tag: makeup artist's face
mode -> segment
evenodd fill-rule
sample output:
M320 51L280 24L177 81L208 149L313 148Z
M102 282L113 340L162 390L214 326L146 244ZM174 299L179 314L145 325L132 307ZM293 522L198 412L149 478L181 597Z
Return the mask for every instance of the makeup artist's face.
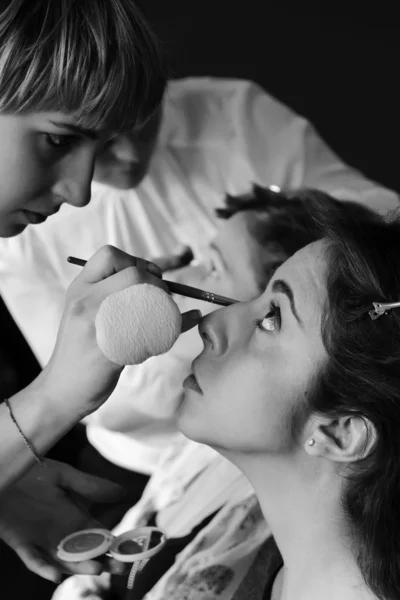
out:
M312 380L327 357L322 341L320 329L323 305L326 300L324 242L318 241L302 249L283 264L276 272L264 293L257 299L223 308L205 317L199 327L205 349L193 362L193 370L200 390L190 381L185 383L185 399L180 409L178 426L186 436L220 449L238 453L285 453L294 448L293 428L296 416L303 406Z
M150 163L156 144L162 117L161 107L147 122L131 131L119 135L107 143L97 154L93 180L119 189L129 189L137 187L147 174Z
M80 207L84 206L90 201L90 187L96 154L111 134L105 130L94 132L71 130L69 126L76 126L76 120L71 115L55 112L47 113L33 113L26 115L10 115L0 114L0 237L10 237L21 233L27 225L40 223L57 211L64 202Z
M257 274L262 272L262 252L261 248L249 232L249 228L258 215L253 211L243 211L236 214L225 221L221 221L219 232L209 246L204 260L196 266L191 265L176 272L175 279L179 282L238 300L248 300L258 296L260 291ZM206 310L208 306L200 308Z

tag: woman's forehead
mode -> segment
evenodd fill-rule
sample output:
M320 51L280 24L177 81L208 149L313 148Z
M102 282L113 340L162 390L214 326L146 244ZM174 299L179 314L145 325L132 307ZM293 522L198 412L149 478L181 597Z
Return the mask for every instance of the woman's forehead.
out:
M301 249L278 268L268 287L271 291L274 280L279 279L283 280L289 285L293 292L295 303L298 307L299 314L303 315L305 322L312 321L317 317L319 323L319 318L327 297L326 280L326 244L325 240L318 240Z
M284 274L300 285L309 285L310 283L318 286L325 283L326 251L327 245L325 240L317 240L300 249L279 267L280 276Z

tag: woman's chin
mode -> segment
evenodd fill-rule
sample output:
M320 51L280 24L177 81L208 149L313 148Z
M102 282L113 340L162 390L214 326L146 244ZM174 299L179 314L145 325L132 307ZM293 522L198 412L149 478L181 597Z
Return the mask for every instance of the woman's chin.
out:
M177 413L177 427L186 437L200 443L206 443L202 435L201 420L199 417L199 411L197 410L195 405L199 403L199 394L193 390L185 389L184 397Z

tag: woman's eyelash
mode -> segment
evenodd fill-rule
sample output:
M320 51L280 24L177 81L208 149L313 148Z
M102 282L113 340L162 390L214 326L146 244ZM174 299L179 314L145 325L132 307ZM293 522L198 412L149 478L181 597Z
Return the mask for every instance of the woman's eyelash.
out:
M281 312L279 307L271 300L269 307L269 311L262 320L258 322L258 326L261 330L266 331L275 331L277 325L279 330L281 326ZM266 320L269 320L269 325L265 326L263 325Z

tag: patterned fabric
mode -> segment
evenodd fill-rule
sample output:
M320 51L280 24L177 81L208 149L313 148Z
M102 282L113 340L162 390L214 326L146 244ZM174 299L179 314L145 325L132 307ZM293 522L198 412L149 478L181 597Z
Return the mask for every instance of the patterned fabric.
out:
M174 566L145 597L146 600L159 600L167 598L171 600L230 600L251 566L260 547L271 534L263 516L255 495L252 494L233 505L228 505L217 514L211 522L179 556Z

